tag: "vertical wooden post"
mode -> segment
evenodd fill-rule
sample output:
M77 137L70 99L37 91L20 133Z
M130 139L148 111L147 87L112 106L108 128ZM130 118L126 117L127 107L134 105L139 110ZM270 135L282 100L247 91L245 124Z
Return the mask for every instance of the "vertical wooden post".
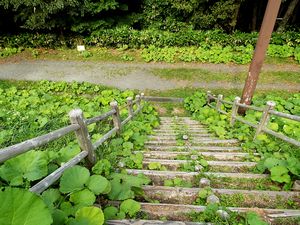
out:
M83 113L81 109L75 109L69 112L69 114L70 120L72 124L78 124L80 127L81 128L76 131L75 130L76 137L78 141L80 147L82 151L86 151L88 152L88 156L87 156L89 164L93 165L96 161L96 158L93 145L92 144L88 130L84 120Z
M133 103L133 98L132 97L128 97L127 100L127 104L129 116L133 117L134 116Z
M140 95L136 95L136 97L135 97L137 101L136 102L138 111L140 108L141 99Z
M116 111L115 112L112 116L114 125L114 127L118 128L117 129L117 134L120 135L121 131L121 121L119 109L118 104L116 101L114 101L110 103L111 108Z
M144 93L141 93L140 96L141 102L144 98Z
M210 99L211 91L207 91L207 104L210 104Z
M231 118L230 125L233 126L235 122L236 119L235 118L237 115L238 110L239 106L238 107L237 103L240 103L241 98L239 97L235 97L235 98L232 108Z
M264 109L261 119L259 123L255 134L254 139L258 138L257 137L261 132L263 128L265 128L269 120L269 111L274 109L275 105L276 105L275 102L271 101L268 101Z
M222 103L221 100L223 99L223 95L219 94L217 99L216 108L218 112L219 110L220 112Z

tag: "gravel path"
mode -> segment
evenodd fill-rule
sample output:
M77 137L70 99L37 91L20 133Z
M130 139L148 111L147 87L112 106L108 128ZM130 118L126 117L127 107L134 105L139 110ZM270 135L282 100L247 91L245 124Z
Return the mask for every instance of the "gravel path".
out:
M157 90L167 90L176 88L191 87L207 88L211 89L222 88L242 88L244 84L237 82L213 82L208 83L204 82L180 81L173 79L163 79L153 74L151 70L154 68L199 68L216 72L227 72L232 73L247 72L249 66L241 65L207 64L186 64L182 63L176 64L152 63L123 63L91 62L69 61L48 61L36 60L34 61L21 61L14 63L8 63L0 64L0 79L31 80L40 80L44 79L56 81L86 81L122 89ZM280 83L275 83L271 84L259 84L257 89L292 90L300 90L300 84L283 85ZM300 67L296 65L265 65L264 71L289 71L300 72Z

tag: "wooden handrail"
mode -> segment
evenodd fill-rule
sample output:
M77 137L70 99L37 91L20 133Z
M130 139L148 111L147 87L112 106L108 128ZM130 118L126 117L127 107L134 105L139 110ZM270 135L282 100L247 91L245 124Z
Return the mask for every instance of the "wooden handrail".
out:
M82 110L78 109L73 110L69 113L70 119L72 124L49 133L20 143L15 145L0 149L0 163L37 147L41 146L66 135L74 131L79 144L82 151L70 160L62 165L62 166L44 178L31 188L30 191L39 194L45 190L56 181L58 180L65 170L77 164L85 158L87 157L90 164L93 165L96 161L96 157L94 152L98 147L115 133L121 132L121 128L142 110L141 100L145 97L143 93L141 95L137 95L134 101L130 97L127 105L129 116L122 122L120 117L118 105L115 101L111 103L111 110L98 116L88 119L84 119ZM89 132L86 126L103 120L110 116L112 116L114 121L114 127L93 144L90 139ZM135 103L138 107L136 111L132 110Z
M209 90L207 93L207 105L212 108L223 114L228 114L227 112L221 109L221 104L223 103L232 105L231 119L230 123L232 127L236 120L248 125L256 129L256 133L253 139L256 139L258 135L262 132L269 134L284 141L294 145L300 148L300 141L294 139L277 132L271 130L267 128L267 123L268 125L270 115L274 115L282 118L286 118L292 120L300 122L300 116L288 114L273 110L275 106L275 102L267 102L266 107L264 108L242 104L240 102L240 98L236 97L234 102L224 101L222 94L215 98ZM260 122L258 124L254 124L244 119L237 115L237 112L239 107L250 109L256 111L263 112ZM211 99L215 99L217 103L216 106L210 105Z

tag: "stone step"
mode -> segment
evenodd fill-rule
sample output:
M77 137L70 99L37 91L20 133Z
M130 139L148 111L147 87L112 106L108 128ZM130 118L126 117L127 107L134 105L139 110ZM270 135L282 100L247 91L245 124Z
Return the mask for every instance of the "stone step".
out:
M220 139L204 138L202 139L193 139L188 141L180 140L184 143L182 144L197 146L202 145L213 144L217 145L220 144L224 145L237 144L239 143L239 141L235 139L230 139L224 140ZM177 141L175 140L171 141L165 140L148 140L150 141L146 141L145 144L150 145L157 145L168 146L177 145Z
M156 140L158 141L173 142L175 141L176 144L177 136L178 135L168 136L151 135L147 137L150 141L154 141ZM209 136L205 135L206 136L192 137L191 135L190 139L194 141L213 140L215 140L218 138L216 137L211 136L213 135Z
M241 162L221 161L207 161L210 169L214 168L214 172L216 170L220 172L242 172L246 170L248 168L253 168L255 167L257 163L253 162ZM144 158L143 163L144 168L148 168L149 163L161 163L159 164L165 167L169 170L174 171L178 170L185 164L192 162L192 160L174 160L154 159L145 159Z
M156 203L158 204L150 203L141 203L141 211L147 214L150 219L158 219L163 217L172 220L179 220L186 221L191 218L187 214L194 212L202 212L205 210L206 206L176 204L172 204ZM300 210L282 209L257 208L234 207L228 207L227 209L234 212L241 213L249 212L253 211L260 214L272 219L277 218L296 217L300 217Z
M177 221L170 221L152 220L140 220L135 219L131 220L110 220L106 221L106 224L109 225L213 225L210 223L193 222Z
M174 133L168 134L170 133L160 133L156 132L156 133L150 136L149 135L149 139L151 137L162 137L167 139L169 137L175 139L177 138L178 134ZM189 134L192 138L205 137L216 137L211 133L203 133L197 134L198 133L194 134Z
M218 189L214 189L213 187L212 191L215 195L219 197L222 206L234 206L229 203L242 207L246 207L275 208L279 205L286 208L289 207L300 207L300 192L272 191L252 190ZM157 200L161 203L178 204L194 204L198 196L199 191L203 190L203 188L193 188L177 187L155 186L144 186L143 188L145 196L149 199ZM295 205L289 206L289 202L293 201Z
M210 158L208 159L223 160L229 160L236 161L244 159L248 157L249 155L248 153L234 152L200 152L196 154L198 155L202 155L205 159ZM145 158L151 158L170 159L176 159L176 157L183 156L188 156L193 154L190 152L178 152L170 151L172 152L160 151L146 151L144 152L143 153ZM257 155L256 153L253 155Z
M153 129L153 132L157 133L161 133L176 134L180 133L181 131L173 129L172 128L168 129L164 128L165 129ZM208 133L209 131L206 129L188 129L184 131L188 132L190 134Z
M163 185L165 180L171 180L175 178L179 178L183 180L191 183L196 186L198 186L197 181L198 180L200 179L199 175L203 177L208 177L210 180L210 176L213 179L225 178L226 179L230 178L246 180L248 179L252 180L256 180L265 179L269 178L269 175L265 174L240 173L231 173L209 172L203 172L201 175L197 172L192 172L170 171L165 171L149 170L127 169L126 171L130 174L134 175L143 174L149 177L155 185Z
M227 152L238 152L242 150L242 148L241 147L233 146L165 146L149 145L145 145L145 148L150 150L157 151L197 151L201 151L205 152L208 151Z

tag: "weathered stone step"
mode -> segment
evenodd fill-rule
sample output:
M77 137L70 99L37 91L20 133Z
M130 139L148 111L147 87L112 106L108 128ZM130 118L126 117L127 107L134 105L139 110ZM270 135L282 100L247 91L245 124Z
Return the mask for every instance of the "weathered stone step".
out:
M286 208L291 207L300 207L300 203L299 200L300 196L300 192L271 191L252 190L218 189L212 189L212 191L215 195L219 197L222 206L234 206L229 204L239 205L240 207L244 207L275 208L279 205ZM198 196L199 191L203 189L199 188L172 187L160 186L144 186L143 188L145 196L149 199L157 200L161 203L178 204L194 204ZM289 202L293 201L294 205L290 206Z
M171 171L167 171L147 170L127 169L127 173L134 175L143 174L149 177L155 185L164 185L164 181L167 180L171 180L175 178L179 178L183 180L191 183L194 185L198 186L197 182L200 178L198 172L191 172ZM229 178L243 179L244 180L251 179L251 180L255 179L259 180L261 179L265 179L269 177L267 174L263 174L241 173L228 173L208 172L204 172L202 176L211 177L214 179L224 178L228 179Z
M106 221L106 224L109 225L213 225L210 223L193 222L175 221L170 221L152 220L140 220L134 219L136 220L110 220Z
M148 215L150 219L158 219L162 217L166 217L167 219L174 220L179 220L186 221L190 219L188 214L194 212L203 212L206 207L204 206L191 205L175 204L170 204L156 203L158 204L150 203L141 203L141 210ZM275 218L296 217L300 217L300 210L279 209L259 208L255 208L233 207L228 207L229 210L240 213L248 212L253 211L262 215L264 215L270 218Z
M227 152L238 152L242 150L242 148L241 147L233 146L162 146L150 145L146 145L145 148L150 150L157 151L164 151L162 150L169 151L204 151L204 152L208 151Z
M236 161L244 159L248 157L249 155L248 153L234 152L200 152L196 154L198 155L202 155L205 159L225 160L229 160ZM190 152L184 151L186 152L162 151L146 151L144 152L143 153L145 158L151 158L170 159L176 159L176 157L183 156L188 156L193 154Z
M216 167L217 171L224 172L242 172L246 170L247 168L251 168L255 167L257 163L253 162L241 162L221 161L207 161L210 169L212 168L210 167ZM192 160L175 160L155 159L145 159L144 158L143 163L144 168L148 168L149 163L159 163L163 166L170 170L174 171L178 170L185 164L192 162Z
M173 129L172 128L168 129L164 128L165 129L154 129L153 132L158 133L162 133L175 134L179 134L181 131ZM185 130L187 133L192 134L197 134L208 133L210 132L206 129L189 129Z
M148 136L148 139L152 141L156 140L159 141L164 141L168 142L172 141L173 142L177 140L177 135L162 136L158 135L150 135L152 136ZM207 140L214 140L217 138L211 135L211 136L206 135L202 135L198 137L192 137L191 135L190 139L198 141Z
M193 146L201 145L205 145L209 144L214 145L222 144L223 145L238 144L239 142L238 140L234 139L229 139L225 140L221 139L203 138L204 139L193 139L189 141L186 141L182 140L183 142L184 143L188 145L195 145ZM162 145L166 146L173 145L177 145L177 141L175 140L148 140L150 141L146 141L145 144L150 145Z
M176 139L176 137L179 135L175 133L168 134L170 133L160 133L156 132L156 133L150 136L149 135L149 139L151 137L162 137L167 139L168 137ZM193 134L190 133L189 135L193 138L204 137L216 137L211 133L203 133L197 134L199 133Z

